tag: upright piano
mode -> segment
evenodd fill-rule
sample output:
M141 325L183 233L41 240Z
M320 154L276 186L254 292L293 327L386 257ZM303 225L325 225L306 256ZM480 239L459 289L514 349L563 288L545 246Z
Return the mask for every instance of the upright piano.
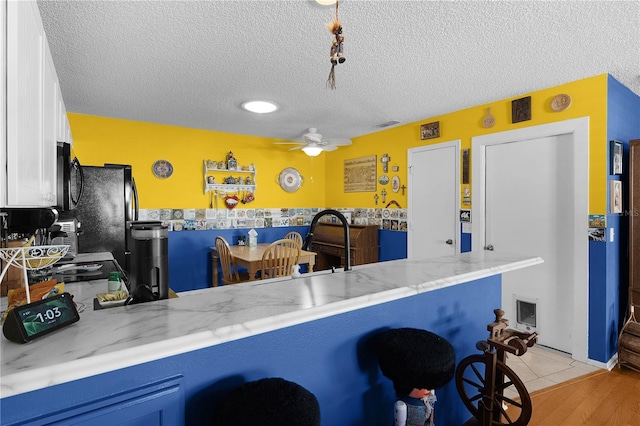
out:
M315 228L312 243L310 250L317 253L315 271L330 269L332 267L344 267L345 261L345 253L344 230L342 224L327 223L319 222ZM378 234L379 229L377 225L350 225L349 230L351 261L351 266L378 262L379 243Z

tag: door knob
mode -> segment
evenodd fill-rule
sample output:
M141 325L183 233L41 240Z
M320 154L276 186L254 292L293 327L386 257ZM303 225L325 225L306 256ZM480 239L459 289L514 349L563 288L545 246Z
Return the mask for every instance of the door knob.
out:
M453 244L453 240L452 239L448 239L447 241L446 239L446 244L451 245Z
M494 249L493 245L490 244L486 246L485 245L484 249L489 251L493 251Z

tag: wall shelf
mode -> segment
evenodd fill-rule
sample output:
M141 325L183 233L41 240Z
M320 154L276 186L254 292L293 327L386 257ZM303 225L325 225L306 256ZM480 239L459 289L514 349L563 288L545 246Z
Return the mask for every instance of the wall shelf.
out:
M249 191L255 194L256 184L256 171L254 165L247 166L244 170L242 165L234 169L225 169L214 167L215 163L209 160L204 160L204 194L213 191L221 191L229 193L234 193L244 191ZM244 183L223 183L228 177L239 178ZM215 183L209 183L209 177L215 178ZM248 177L252 183L245 183Z

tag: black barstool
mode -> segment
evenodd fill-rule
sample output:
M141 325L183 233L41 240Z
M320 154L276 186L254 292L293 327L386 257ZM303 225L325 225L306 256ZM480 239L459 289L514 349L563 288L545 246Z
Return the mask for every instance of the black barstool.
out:
M280 378L266 378L246 383L225 395L216 406L214 413L212 426L320 426L320 408L316 396L300 385Z
M395 417L397 421L408 426L421 426L433 424L433 406L436 400L434 390L443 386L452 379L455 371L455 354L452 345L445 339L433 333L424 330L412 328L400 328L384 331L374 338L374 348L382 373L392 381L396 394Z

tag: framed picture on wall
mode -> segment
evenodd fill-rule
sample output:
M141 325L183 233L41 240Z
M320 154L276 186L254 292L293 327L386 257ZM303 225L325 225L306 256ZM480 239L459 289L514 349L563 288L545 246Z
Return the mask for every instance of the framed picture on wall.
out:
M610 210L612 214L619 214L623 212L622 206L623 204L622 181L610 181Z
M623 163L622 165L623 157L623 150L622 143L617 141L611 141L611 145L610 149L611 153L611 174L616 175L621 175L623 171Z
M440 136L439 121L420 125L420 132L421 140L436 138Z

